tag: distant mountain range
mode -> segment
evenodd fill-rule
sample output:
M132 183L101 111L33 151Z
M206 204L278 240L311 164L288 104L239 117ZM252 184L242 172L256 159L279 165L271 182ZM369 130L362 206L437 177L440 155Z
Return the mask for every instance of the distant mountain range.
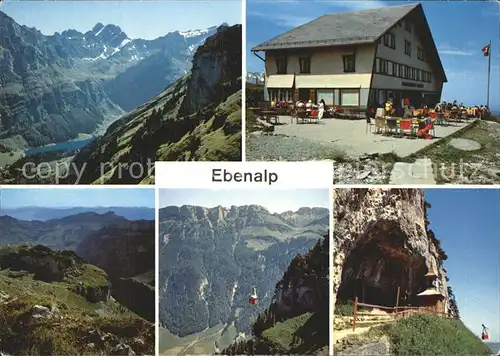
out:
M0 153L7 162L0 172L0 183L7 184L89 184L95 183L120 184L150 184L154 182L154 169L151 164L156 161L241 161L241 104L242 60L241 25L212 27L204 30L173 32L154 40L130 39L118 26L97 24L92 30L84 33L72 30L46 37L35 29L19 25L11 18L0 12L0 31L7 35L0 38L0 86L5 89L0 92ZM67 177L57 182L53 174L44 177L26 168L42 162L57 164L63 161L70 168ZM12 151L58 143L69 145L33 156L15 156ZM95 135L79 146L64 142L83 134ZM142 166L142 173L135 172L133 166Z
M12 149L40 146L75 138L79 133L92 134L105 127L122 115L143 103L191 70L191 62L197 48L209 37L216 33L218 25L207 29L182 32L175 31L153 40L131 39L117 25L97 23L91 30L84 33L71 29L48 36L33 28L21 25L0 10L0 85L2 89L0 93L0 145Z
M248 83L259 84L264 84L265 80L265 73L261 72L247 72L246 79L246 80Z
M155 212L154 208L140 207L79 207L57 208L34 207L33 207L12 208L14 209L4 208L0 210L0 216L8 215L19 220L28 220L26 221L38 220L45 221L55 219L60 219L68 216L92 212L98 214L104 214L110 212L129 220L155 220Z

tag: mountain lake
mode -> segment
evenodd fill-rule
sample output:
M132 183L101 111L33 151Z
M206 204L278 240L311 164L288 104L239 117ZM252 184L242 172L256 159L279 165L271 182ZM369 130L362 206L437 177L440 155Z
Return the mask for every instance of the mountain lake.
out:
M43 153L51 152L56 151L60 151L67 152L81 149L95 139L95 136L91 136L93 137L81 140L71 140L54 144L49 145L40 147L30 148L24 151L26 156L31 156Z

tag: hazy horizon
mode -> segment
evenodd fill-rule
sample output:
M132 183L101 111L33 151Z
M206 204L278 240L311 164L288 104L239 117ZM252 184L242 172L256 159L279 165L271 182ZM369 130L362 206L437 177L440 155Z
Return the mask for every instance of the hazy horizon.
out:
M58 188L38 189L10 188L1 190L1 209L9 209L33 207L48 208L78 208L121 207L146 207L155 208L155 192L154 187L149 188L120 188L100 187L98 188Z

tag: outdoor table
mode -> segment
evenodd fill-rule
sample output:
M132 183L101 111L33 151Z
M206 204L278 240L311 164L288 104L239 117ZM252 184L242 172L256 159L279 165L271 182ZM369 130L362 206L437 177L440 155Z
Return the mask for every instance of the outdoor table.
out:
M275 122L275 124L279 123L279 116L277 111L275 110L264 110L259 113L265 118L266 121L271 121L272 118L274 118Z

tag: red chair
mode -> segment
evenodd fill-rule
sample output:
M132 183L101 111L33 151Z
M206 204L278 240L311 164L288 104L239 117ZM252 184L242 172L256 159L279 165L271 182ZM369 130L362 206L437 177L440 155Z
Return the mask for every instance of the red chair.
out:
M406 131L410 131L411 133L412 127L412 122L408 120L402 120L400 123L400 127L403 132Z
M318 110L313 109L312 111L311 109L311 117L313 118L317 118L318 116Z
M431 112L430 114L430 118L434 120L437 118L437 113L435 112Z

